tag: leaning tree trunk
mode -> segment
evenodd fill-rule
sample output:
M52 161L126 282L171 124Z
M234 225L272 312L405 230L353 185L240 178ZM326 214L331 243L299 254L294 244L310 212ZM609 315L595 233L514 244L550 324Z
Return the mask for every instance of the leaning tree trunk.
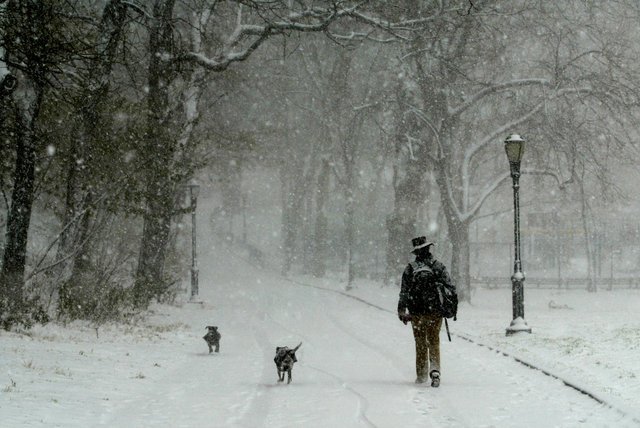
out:
M24 78L14 97L16 101L16 128L14 134L16 149L15 175L10 209L8 213L6 229L6 243L3 258L2 270L0 274L0 299L8 302L10 307L17 310L22 304L28 235L34 196L35 171L37 151L37 142L36 131L43 94L43 89L29 79Z

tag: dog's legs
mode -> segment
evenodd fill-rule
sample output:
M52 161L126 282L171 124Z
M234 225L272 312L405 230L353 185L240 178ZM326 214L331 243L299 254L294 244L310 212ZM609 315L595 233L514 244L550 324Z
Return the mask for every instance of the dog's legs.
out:
M215 352L218 353L219 351L219 343L216 343L216 345Z
M209 353L212 353L213 352L213 348L212 348L211 344L208 343Z
M277 370L278 378L278 382L282 382L284 379L284 372L281 372L278 368Z
M288 379L287 383L288 385L291 381L292 379L291 372L292 374L291 370L288 370ZM283 373L283 377L284 379L284 375Z

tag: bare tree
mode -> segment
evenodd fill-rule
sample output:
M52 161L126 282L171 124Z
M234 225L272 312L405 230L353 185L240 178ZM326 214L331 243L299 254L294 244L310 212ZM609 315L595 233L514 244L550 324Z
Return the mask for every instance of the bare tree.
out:
M184 64L191 64L212 72L223 72L232 65L246 60L268 39L278 36L285 36L292 33L321 32L340 40L350 40L374 37L371 32L362 29L377 29L388 37L398 37L395 33L430 22L431 17L404 20L400 23L389 23L367 15L365 10L369 2L347 1L307 2L269 2L265 3L236 1L219 4L215 2L207 6L195 1L191 6L211 8L211 19L205 30L212 42L207 51L179 50L175 42L178 38L175 0L155 0L149 16L148 120L145 166L146 182L146 208L144 218L144 227L135 290L143 303L161 289L163 268L168 232L171 224L172 206L171 202L176 183L172 180L171 161L176 148L175 144L176 138L170 131L168 109L171 83ZM332 28L339 20L352 22L352 31L340 34L340 28Z
M416 87L411 93L417 101L407 100L406 111L414 116L415 128L408 130L404 137L410 153L405 172L407 210L402 224L413 224L420 198L410 199L420 194L421 177L428 171L433 171L452 247L452 276L459 285L462 299L470 299L469 252L469 226L487 199L509 179L509 172L505 169L476 167L502 161L501 142L509 132L535 135L534 120L544 121L551 105L566 103L582 103L605 114L626 115L629 107L635 104L637 96L630 89L628 72L623 75L617 43L612 43L611 31L578 2L522 8L516 3L507 4L497 1L477 1L467 14L454 21L444 18L431 26L414 38L405 55L408 71ZM522 173L536 173L558 176L558 170L526 168ZM545 41L555 40L555 43L531 43L530 31ZM562 35L555 33L555 27L568 29ZM586 31L592 36L588 39L583 36Z
M124 37L124 31L127 20L127 6L120 0L110 0L105 5L100 22L96 25L96 40L86 68L77 67L73 81L77 95L73 101L73 106L77 109L76 120L71 124L72 138L66 156L66 194L65 207L55 264L57 271L66 285L62 291L63 300L73 298L75 287L80 286L80 275L87 270L88 257L86 251L89 238L101 181L98 177L98 166L103 159L98 154L104 141L100 125L105 105L110 102L110 76L116 60L116 55ZM64 306L74 310L78 307L77 303L69 302ZM110 181L114 177L108 177L105 181Z
M44 149L39 127L41 111L46 92L52 87L55 76L63 73L62 66L69 63L80 49L76 32L71 28L78 23L68 16L74 16L74 4L67 3L62 7L56 2L46 0L26 2L8 0L1 3L2 46L5 51L4 61L17 79L17 86L11 94L12 104L10 109L15 125L13 142L16 155L11 203L8 215L6 241L0 278L0 297L9 305L2 310L19 311L22 304L27 242L34 198L37 157Z

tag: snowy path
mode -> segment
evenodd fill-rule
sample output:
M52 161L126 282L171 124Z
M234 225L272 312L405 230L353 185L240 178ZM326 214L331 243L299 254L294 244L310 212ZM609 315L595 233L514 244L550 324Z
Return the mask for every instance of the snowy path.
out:
M559 381L546 377L496 353L463 341L446 342L446 333L442 334L443 383L440 389L414 385L413 348L410 328L404 326L391 315L335 293L299 286L263 272L249 271L239 264L227 268L224 281L208 284L205 267L201 289L207 305L185 305L183 321L195 332L204 334L204 325L218 324L223 335L220 354L206 355L206 344L198 337L177 344L171 366L157 379L148 379L147 385L125 401L108 405L100 420L102 426L267 427L303 426L308 427L350 427L439 426L443 427L540 426L541 419L546 426L620 426L620 415L565 387ZM278 384L272 360L276 346L294 346L302 341L291 385ZM236 279L228 274L236 271Z

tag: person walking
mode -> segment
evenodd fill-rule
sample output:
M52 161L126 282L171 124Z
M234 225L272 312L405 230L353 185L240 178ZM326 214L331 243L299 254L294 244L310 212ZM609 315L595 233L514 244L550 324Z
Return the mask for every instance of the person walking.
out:
M443 319L437 288L439 283L446 287L455 288L444 265L432 256L430 249L434 244L422 236L412 239L413 251L416 260L408 264L403 273L397 309L399 319L405 324L411 322L415 342L416 354L416 384L423 384L430 378L432 387L438 387L440 383L440 360L439 337Z

